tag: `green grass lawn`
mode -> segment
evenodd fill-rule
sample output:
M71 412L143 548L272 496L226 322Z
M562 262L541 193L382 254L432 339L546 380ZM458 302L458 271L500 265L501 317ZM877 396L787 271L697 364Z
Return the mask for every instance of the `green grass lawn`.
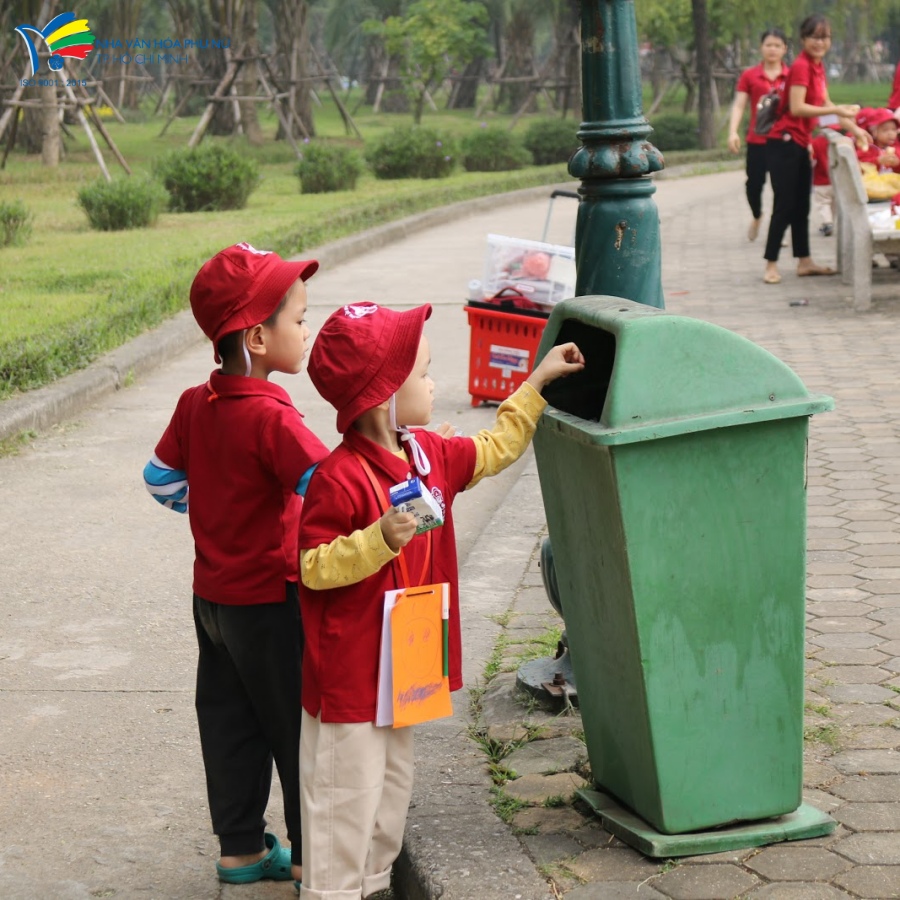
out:
M48 382L79 367L187 305L189 284L202 262L223 247L242 240L289 255L363 229L435 206L471 197L566 180L564 164L495 174L461 172L440 180L379 181L366 174L353 191L301 196L294 152L287 142L274 142L275 118L266 114L261 121L269 139L263 147L251 147L244 139L235 139L239 147L260 162L261 181L244 210L187 214L163 213L153 228L116 232L92 231L76 201L78 188L101 175L82 131L75 130L64 161L56 170L42 167L39 158L13 153L0 176L0 201L22 200L34 215L32 237L25 246L0 249L0 397ZM162 138L159 134L164 118L126 124L105 120L111 136L135 173L149 171L154 158L175 147L184 147L198 119L177 119ZM321 133L338 138L345 132L336 112L325 109L316 121ZM113 177L125 176L109 152L103 152ZM447 116L448 121L462 122L460 115Z

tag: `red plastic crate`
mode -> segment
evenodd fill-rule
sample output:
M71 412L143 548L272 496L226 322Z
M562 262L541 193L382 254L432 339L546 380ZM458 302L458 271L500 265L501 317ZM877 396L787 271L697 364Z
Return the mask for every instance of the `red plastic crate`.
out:
M548 315L524 315L493 309L480 308L470 305L465 307L470 327L469 388L472 406L476 406L485 401L502 401L511 395L526 379L534 367L536 354Z

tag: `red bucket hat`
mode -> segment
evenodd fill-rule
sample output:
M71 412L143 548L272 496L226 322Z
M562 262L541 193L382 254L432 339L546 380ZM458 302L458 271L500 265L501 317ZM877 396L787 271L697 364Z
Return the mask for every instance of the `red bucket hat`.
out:
M401 313L370 302L344 306L331 314L318 333L309 356L308 373L317 390L337 411L337 431L343 434L362 413L389 399L406 380L414 366L425 322L431 316L432 308L429 303Z
M857 114L856 120L858 125L871 131L886 122L894 120L894 113L890 110L886 108L863 108Z
M195 277L190 290L190 303L195 318L204 333L213 343L216 362L220 361L216 348L220 339L227 334L257 325L271 316L292 284L298 279L306 280L316 272L319 264L316 260L286 261L273 251L258 250L245 241L222 250L204 264Z

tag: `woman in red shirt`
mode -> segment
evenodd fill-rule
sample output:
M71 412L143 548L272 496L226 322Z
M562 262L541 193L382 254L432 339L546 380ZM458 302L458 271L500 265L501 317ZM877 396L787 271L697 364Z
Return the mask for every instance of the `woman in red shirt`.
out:
M776 264L786 228L791 227L793 252L798 261L797 272L798 276L833 275L836 270L815 264L810 256L809 241L809 222L811 183L810 145L812 133L820 115L837 115L843 128L852 133L863 143L869 143L865 134L853 120L860 107L854 105L836 105L829 99L823 60L831 44L830 24L823 14L813 14L804 20L800 28L802 51L788 72L780 115L769 133L766 143L766 158L774 194L774 208L770 223L764 256L766 263L764 283L777 284L782 280Z
M737 130L749 101L750 119L746 137L746 194L753 218L748 230L748 239L752 241L757 238L762 216L762 196L766 181L767 172L765 151L766 137L755 132L757 105L761 98L775 89L783 90L788 69L783 60L787 50L787 38L780 29L772 28L764 32L760 38L762 62L743 71L737 83L729 127L728 146L732 153L739 153L741 140Z

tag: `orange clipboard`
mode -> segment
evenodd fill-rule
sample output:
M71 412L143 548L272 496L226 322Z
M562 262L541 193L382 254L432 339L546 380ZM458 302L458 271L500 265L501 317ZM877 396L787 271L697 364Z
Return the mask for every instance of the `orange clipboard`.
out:
M453 715L449 688L448 657L449 584L442 583L386 593L376 724L403 727Z

